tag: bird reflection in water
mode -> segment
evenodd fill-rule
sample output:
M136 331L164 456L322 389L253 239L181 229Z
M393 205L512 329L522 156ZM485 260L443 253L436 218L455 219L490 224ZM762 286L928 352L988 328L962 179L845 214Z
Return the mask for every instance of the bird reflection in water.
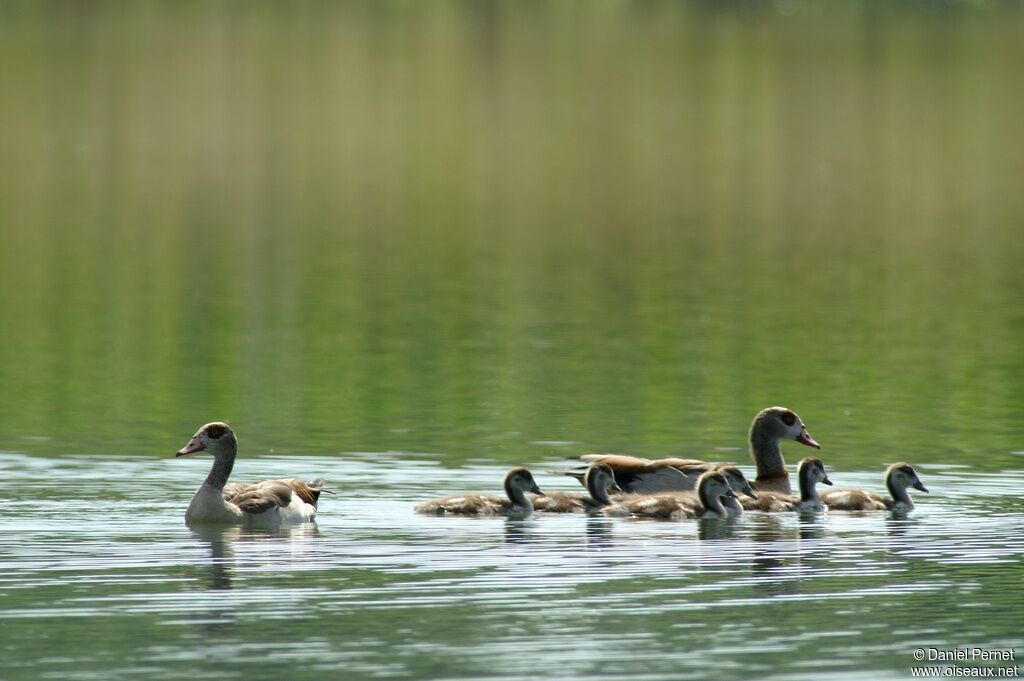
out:
M916 562L922 560L921 548L918 543L908 539L913 536L914 530L920 528L920 519L908 513L904 510L893 510L888 512L885 521L885 549L890 559L901 559L910 562Z
M274 529L256 529L237 526L192 526L190 530L194 538L207 547L210 559L205 564L206 570L205 591L230 591L233 587L234 572L240 551L243 555L242 560L246 565L266 561L280 563L279 553L284 547L292 560L301 559L307 552L304 546L308 539L319 537L319 531L315 523L305 523ZM209 607L194 609L193 616L201 627L210 630L220 629L234 624L236 614L230 601L222 597L209 601Z
M210 557L208 565L208 590L230 590L232 586L231 582L232 578L231 571L234 561L233 543L238 540L243 528L235 526L193 526L190 530L194 537L207 545Z
M791 573L794 568L799 572L799 562L781 543L792 538L786 529L779 514L749 514L750 522L756 523L750 536L757 546L751 564L752 575L757 578L752 588L761 595L781 595L798 593L800 589L799 579Z
M599 551L611 549L613 544L612 520L601 516L588 516L586 520L585 530L586 544L587 551Z
M735 533L736 518L732 517L720 518L708 517L697 520L698 526L698 538L701 540L715 540L732 538Z
M825 535L822 511L806 510L798 512L798 535L801 540L809 541L812 540L823 539Z
M533 530L535 526L533 517L522 515L511 515L505 518L504 527L504 542L508 544L527 544L537 540Z

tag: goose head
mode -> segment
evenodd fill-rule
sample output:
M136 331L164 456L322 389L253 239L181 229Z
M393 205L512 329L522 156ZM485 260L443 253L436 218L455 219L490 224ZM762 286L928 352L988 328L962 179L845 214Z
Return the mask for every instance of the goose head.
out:
M201 427L184 447L176 452L176 457L186 456L201 451L207 451L216 458L227 456L233 457L237 449L237 440L232 430L225 422L212 422Z
M823 462L818 457L806 457L799 462L797 470L798 478L801 482L802 487L806 485L808 488L812 488L815 484L820 483L828 485L833 485L832 481L828 478Z
M894 498L899 499L898 493L903 492L910 487L926 493L930 492L927 488L921 481L915 470L910 464L902 462L898 462L889 467L886 472L886 482Z
M737 466L730 464L723 464L716 467L716 471L725 477L732 491L742 493L752 498L758 497L743 473Z
M620 492L622 491L615 479L614 473L610 466L600 463L593 463L588 468L584 477L584 482L587 489L593 499L602 503L609 503L608 493L612 492Z
M514 467L507 472L504 479L504 486L509 498L517 501L525 497L527 492L539 495L543 495L543 493L537 485L530 471L523 467Z
M786 440L792 440L817 449L822 447L810 435L800 417L791 409L776 406L764 409L756 415L751 428L751 437L756 433L761 434L777 441Z

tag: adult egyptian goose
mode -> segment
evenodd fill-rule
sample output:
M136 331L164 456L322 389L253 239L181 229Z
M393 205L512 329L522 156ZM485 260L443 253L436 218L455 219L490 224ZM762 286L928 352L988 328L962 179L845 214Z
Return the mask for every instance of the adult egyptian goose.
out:
M728 517L729 511L722 503L721 498L735 496L726 477L717 471L709 471L700 476L697 486L697 494L661 493L650 495L626 496L601 510L604 514L612 516L632 516L648 518L678 519L698 517Z
M769 407L759 412L753 419L748 436L750 453L757 467L757 476L753 484L753 489L791 494L791 489L781 450L782 440L793 440L820 450L820 445L811 437L799 416L792 410L782 407ZM625 492L652 493L674 490L692 490L699 476L721 464L691 459L669 458L653 460L618 454L590 454L579 457L585 461L603 463L611 467L619 485Z
M238 443L235 434L226 423L214 422L202 426L185 446L175 454L177 458L205 450L213 455L214 461L207 478L194 495L186 511L186 524L206 523L242 524L255 527L272 527L287 523L309 522L314 520L320 494L325 491L325 482L321 477L308 483L293 479L266 480L255 484L241 483L227 483L237 455Z
M858 489L843 489L826 492L820 499L829 510L856 511L867 511L891 509L909 511L915 507L907 488L911 487L925 493L929 491L921 481L913 467L908 463L899 462L892 465L886 470L885 479L890 496L871 491Z
M573 513L594 511L612 503L608 493L621 491L616 483L613 472L608 466L601 464L592 464L587 469L584 478L589 495L578 493L558 491L545 493L545 495L532 498L535 512L560 513Z
M423 502L414 507L415 512L424 514L493 515L528 514L534 510L533 504L525 492L530 492L539 495L543 494L537 485L530 471L522 467L516 467L509 470L504 477L504 487L508 499L504 500L492 495L481 493L466 493L452 495Z
M825 470L823 462L819 458L813 457L806 457L798 463L797 476L799 483L799 495L788 495L777 492L765 491L758 491L752 499L740 499L743 509L767 512L816 511L823 510L822 500L817 491L816 486L818 482L828 485L832 485Z

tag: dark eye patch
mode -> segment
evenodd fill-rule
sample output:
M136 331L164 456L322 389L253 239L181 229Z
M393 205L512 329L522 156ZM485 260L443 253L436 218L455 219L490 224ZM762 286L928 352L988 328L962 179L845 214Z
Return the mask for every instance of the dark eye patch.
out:
M780 418L787 426L791 426L795 424L797 417L795 413L791 411L786 411L781 414Z
M223 426L219 425L210 425L206 430L206 435L212 439L219 439L225 434L226 430Z

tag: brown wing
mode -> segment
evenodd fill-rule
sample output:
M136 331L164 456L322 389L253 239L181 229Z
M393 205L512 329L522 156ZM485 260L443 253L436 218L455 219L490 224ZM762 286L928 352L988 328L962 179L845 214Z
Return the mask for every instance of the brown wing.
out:
M620 466L625 467L641 466L652 463L650 459L620 454L588 454L578 457L583 461L590 463L601 463L606 464L612 467Z
M414 512L426 514L492 515L501 513L503 506L502 500L492 495L480 493L466 493L453 495L424 502L414 507Z
M666 518L694 517L700 504L686 495L664 494L656 494L652 495L628 496L604 509L604 513L608 515L631 515L643 517Z
M750 498L746 496L738 496L739 501L744 510L752 511L775 512L783 512L795 510L799 503L799 497L792 496L771 492L757 492L757 498Z
M849 510L853 511L862 510L885 510L888 506L887 499L882 495L871 491L856 489L842 489L829 491L821 494L822 503L831 510Z
M576 513L585 511L596 503L587 496L581 494L568 492L549 492L542 496L532 495L531 499L535 511L553 513Z
M649 463L631 462L622 462L618 465L610 465L614 473L616 482L624 492L648 494L677 491L688 491L694 489L696 482L696 476L688 476L671 466L656 462Z
M289 505L294 491L290 480L266 480L255 484L239 483L233 483L225 486L222 493L224 500L237 506L245 513L254 514L262 513L274 507L285 507Z
M658 461L653 463L658 464L663 463L671 466L688 477L694 478L694 485L696 478L706 472L717 469L722 464L709 462L697 462L685 460L670 460ZM681 463L668 463L672 461L677 461Z
M592 463L603 463L613 470L617 484L625 492L648 494L677 491L690 491L695 489L697 478L703 473L715 468L718 464L710 463L691 459L669 458L654 460L619 454L593 454L580 456L582 460Z
M309 482L306 482L295 479L285 479L277 481L289 484L293 493L299 497L302 501L316 507L319 497L322 492L327 491L325 487L325 482L322 478L318 478Z
M720 464L711 463L701 460L677 458L675 457L667 457L669 458L656 459L651 463L661 463L681 470L692 467L698 467L704 470L707 470Z

